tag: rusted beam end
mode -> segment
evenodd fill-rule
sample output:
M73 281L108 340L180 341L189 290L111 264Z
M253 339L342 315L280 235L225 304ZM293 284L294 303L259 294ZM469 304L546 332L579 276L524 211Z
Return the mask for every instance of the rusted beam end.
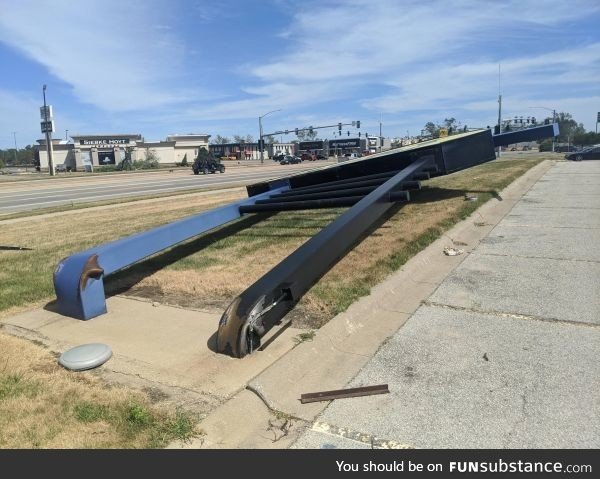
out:
M88 320L107 312L106 306L103 282L104 271L99 262L98 254L92 253L79 253L63 259L57 266L54 272L53 278L59 312L63 314L77 319Z

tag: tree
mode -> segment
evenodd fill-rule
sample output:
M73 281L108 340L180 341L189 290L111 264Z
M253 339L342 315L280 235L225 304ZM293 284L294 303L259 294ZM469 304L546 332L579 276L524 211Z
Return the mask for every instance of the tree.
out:
M439 126L435 124L432 122L427 122L424 127L424 130L431 136L435 138L439 137Z
M585 146L589 145L600 144L600 133L596 133L592 131L581 134L575 134L571 139L571 143L575 145Z
M582 123L578 123L575 121L570 113L561 112L556 114L556 121L559 126L559 136L557 137L557 141L562 142L566 142L569 140L573 141L573 137L584 135L586 131ZM552 117L548 119L552 122Z
M206 148L203 147L198 150L198 155L195 160L199 163L205 162L209 160L213 160L214 159L213 154L209 152Z
M425 124L424 129L428 134L434 138L439 138L440 129L445 128L448 132L448 134L452 134L458 132L463 128L461 122L456 120L453 116L449 118L445 118L442 124L437 124L430 121Z
M310 127L306 127L299 131L298 130L297 138L301 141L313 141L317 138L318 133Z
M15 148L4 150L0 149L0 158L4 163L6 165L12 165L16 166L21 165L30 165L34 163L35 154L35 150L32 145L28 145L24 148L18 149L17 148L15 156Z
M123 161L118 165L116 169L121 171L126 170L132 170L133 168L132 155L132 151L131 147L126 147L125 149L125 153Z
M159 166L159 158L157 152L153 149L146 148L145 154L146 153L144 162L143 167L146 168L158 168Z
M253 136L249 134L247 134L245 138L245 142L248 143L252 143L253 141Z
M216 135L216 136L212 142L210 143L217 144L225 144L230 143L230 139L228 137L224 137L220 135Z
M264 141L268 144L272 144L279 143L279 141L272 135L268 135L263 137Z
M233 135L234 144L235 143L241 143L245 142L245 137L244 137L240 135Z

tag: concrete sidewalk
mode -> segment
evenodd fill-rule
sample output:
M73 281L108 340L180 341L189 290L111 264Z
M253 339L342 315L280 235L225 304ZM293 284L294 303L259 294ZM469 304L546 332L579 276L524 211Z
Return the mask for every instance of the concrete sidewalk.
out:
M433 294L382 347L347 386L354 387L388 383L391 394L332 401L293 446L297 448L359 448L404 446L422 448L600 448L600 193L600 162L558 162L541 178L490 233L441 284Z

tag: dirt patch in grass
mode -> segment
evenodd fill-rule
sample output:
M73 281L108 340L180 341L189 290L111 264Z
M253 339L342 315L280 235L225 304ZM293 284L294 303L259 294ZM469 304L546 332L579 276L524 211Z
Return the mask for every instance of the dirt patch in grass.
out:
M351 251L334 266L301 300L295 309L289 314L297 327L317 328L346 308L360 297L369 294L371 288L458 222L465 218L518 177L541 160L537 159L520 159L508 161L495 161L464 171L425 182L422 190L414 193L411 203L396 207ZM282 212L270 216L252 217L236 231L217 232L189 243L123 272L107 282L108 290L180 306L220 312L240 293L293 251L341 214L345 208L308 211ZM465 201L465 194L477 197L476 201Z
M200 418L180 410L169 411L151 404L150 398L144 394L134 394L118 387L111 387L89 372L85 373L70 372L60 367L51 352L27 341L0 332L0 350L2 354L0 365L0 448L157 448L164 447L174 440L188 440L201 434L197 427Z

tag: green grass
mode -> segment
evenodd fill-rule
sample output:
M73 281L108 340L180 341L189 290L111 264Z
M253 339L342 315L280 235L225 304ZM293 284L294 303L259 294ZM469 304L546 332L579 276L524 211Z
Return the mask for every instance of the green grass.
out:
M40 384L36 381L26 379L22 374L13 373L5 375L0 374L0 401L4 400L8 398L21 397L25 399L35 397L38 393L40 389Z
M75 419L83 423L105 422L115 429L120 437L120 442L126 444L128 440L143 438L140 447L151 448L160 448L164 447L174 440L187 441L199 435L195 430L196 420L193 416L178 409L172 415L154 411L144 404L135 401L123 402L115 404L100 404L87 401L83 401L76 404L73 408L72 413Z

